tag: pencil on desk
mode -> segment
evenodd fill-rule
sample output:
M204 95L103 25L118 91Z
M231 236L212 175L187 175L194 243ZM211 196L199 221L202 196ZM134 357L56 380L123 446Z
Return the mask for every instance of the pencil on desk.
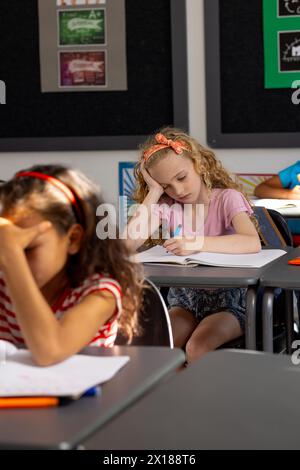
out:
M6 398L0 398L0 409L7 408L32 408L53 407L61 405L61 400L56 397L10 397Z
M292 259L288 261L288 264L291 265L296 265L300 266L300 257L299 257Z
M100 386L96 386L91 388L87 390L86 390L82 396L83 397L91 397L100 396L101 392L101 388Z
M89 389L83 394L81 394L75 397L11 397L6 397L0 398L0 409L7 408L33 408L54 407L62 405L68 404L82 397L98 397L101 393L101 386L97 386Z

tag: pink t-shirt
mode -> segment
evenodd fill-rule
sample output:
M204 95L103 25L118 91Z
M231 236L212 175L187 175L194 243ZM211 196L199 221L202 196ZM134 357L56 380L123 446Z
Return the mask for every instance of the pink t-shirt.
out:
M211 193L211 199L209 204L208 213L204 223L204 234L203 231L203 225L200 224L200 230L193 231L192 227L184 223L184 206L168 198L163 197L158 211L160 216L164 222L170 229L172 235L178 226L182 225L183 228L180 235L197 235L212 236L229 235L235 233L232 223L233 218L241 212L245 212L250 216L253 212L252 208L243 194L233 189L226 189L214 188Z

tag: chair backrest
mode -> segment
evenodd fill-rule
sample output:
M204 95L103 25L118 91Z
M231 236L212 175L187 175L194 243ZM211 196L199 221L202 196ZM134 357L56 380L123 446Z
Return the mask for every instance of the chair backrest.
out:
M267 209L264 207L255 206L253 209L259 225L261 241L264 246L268 246L276 248L284 248L288 246L293 246L293 241L291 233L289 229L286 221L282 215L278 212L272 209Z
M141 333L139 336L135 336L130 344L134 346L165 346L173 348L173 338L170 320L168 310L164 300L159 290L150 280L146 279L145 282L145 286L143 294L143 305L140 312L139 323L141 327ZM126 343L121 334L118 334L115 343L117 345L122 345Z

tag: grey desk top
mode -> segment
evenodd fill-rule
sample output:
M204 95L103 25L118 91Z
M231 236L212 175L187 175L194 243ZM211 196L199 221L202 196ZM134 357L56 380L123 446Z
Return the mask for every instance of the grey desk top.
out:
M261 268L243 268L213 267L201 266L193 267L144 265L145 275L157 285L162 286L183 287L187 286L192 287L246 287L257 284L261 276L265 270L276 262L275 261Z
M261 353L231 351L227 350L212 353L158 387L83 443L84 448L112 450L117 449L145 450L230 449L299 449L299 433L300 411L299 403L300 389L300 366L293 366L289 356L270 355Z
M292 250L286 255L279 259L268 269L263 272L261 278L261 285L268 287L277 287L289 289L300 289L300 266L293 266L288 264L288 260L298 257L300 257L300 247L299 247Z
M89 353L102 356L119 355L130 355L130 361L114 378L102 386L102 394L98 397L89 397L83 398L68 405L55 408L41 409L7 410L0 410L0 449L21 448L49 448L70 449L86 438L127 407L184 362L184 355L181 350L158 347L135 347L115 347L111 349L97 348L89 348Z

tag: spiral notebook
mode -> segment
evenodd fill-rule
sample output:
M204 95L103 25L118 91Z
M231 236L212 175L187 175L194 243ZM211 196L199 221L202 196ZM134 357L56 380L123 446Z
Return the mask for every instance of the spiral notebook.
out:
M204 252L193 254L189 256L179 256L168 253L164 247L160 246L156 246L138 254L138 259L141 263L158 264L174 265L193 266L202 265L222 267L247 267L260 268L280 257L286 254L285 250L275 249L262 250L258 253L250 254L228 254Z

